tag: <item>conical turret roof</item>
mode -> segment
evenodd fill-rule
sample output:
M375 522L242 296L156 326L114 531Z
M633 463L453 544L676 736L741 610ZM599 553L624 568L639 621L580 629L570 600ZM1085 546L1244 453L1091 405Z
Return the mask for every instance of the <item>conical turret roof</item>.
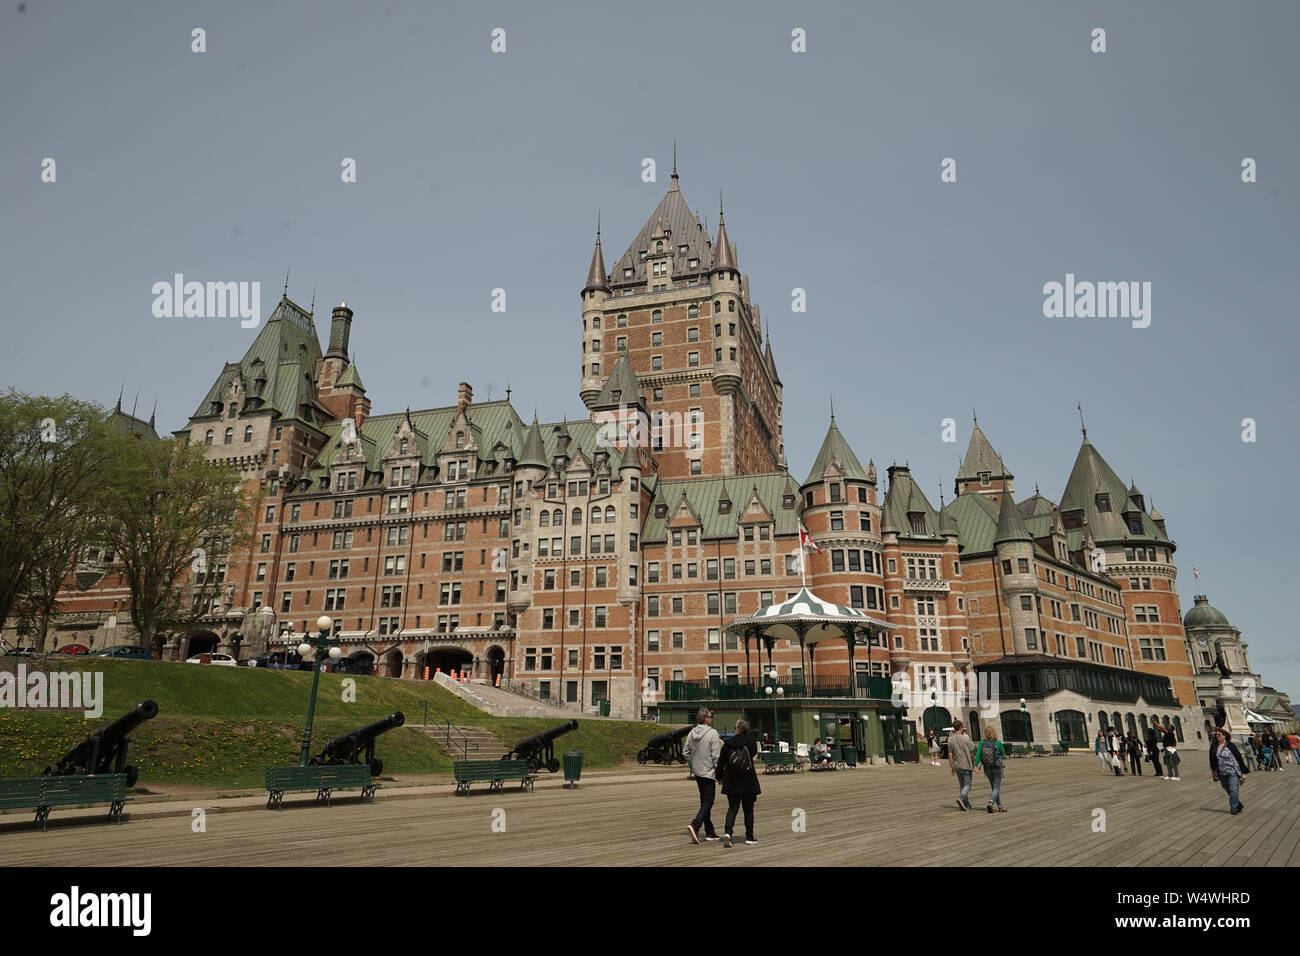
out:
M853 451L839 430L832 414L829 427L820 450L807 479L805 485L821 481L827 468L834 462L838 463L846 478L856 480L867 480L866 473Z
M1029 541L1033 540L1010 494L1005 492L1001 497L997 528L994 539L994 544L1015 541Z
M977 480L981 472L987 472L993 477L1011 477L1003 461L993 448L979 426L975 422L968 444L968 448L957 479L958 482Z
M600 231L598 226L597 235L586 284L583 290L583 294L594 289L609 292L607 275L603 258L603 254L600 237Z
M535 413L533 422L526 434L524 444L519 459L516 464L516 468L531 467L539 467L543 468L547 467L545 447L539 423Z
M625 354L619 355L603 388L591 407L596 408L623 405L632 405L641 403L643 397L637 377Z
M728 270L739 271L725 227L725 220L720 208L720 214L717 241L715 245L715 256L712 271Z

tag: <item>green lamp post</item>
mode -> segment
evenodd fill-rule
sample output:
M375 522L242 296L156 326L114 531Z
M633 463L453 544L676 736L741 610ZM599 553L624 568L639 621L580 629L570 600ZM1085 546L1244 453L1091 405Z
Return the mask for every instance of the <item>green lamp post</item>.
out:
M316 622L319 633L318 637L313 641L304 640L297 648L300 657L306 659L315 651L313 666L313 680L305 729L301 747L299 767L306 767L308 763L320 669L326 658L337 660L342 654L340 642L332 636L333 621L328 615L322 615Z
M765 694L771 698L773 703L774 733L773 743L779 751L779 715L777 707L777 700L783 697L785 691L784 687L778 685L778 672L773 668L765 676Z

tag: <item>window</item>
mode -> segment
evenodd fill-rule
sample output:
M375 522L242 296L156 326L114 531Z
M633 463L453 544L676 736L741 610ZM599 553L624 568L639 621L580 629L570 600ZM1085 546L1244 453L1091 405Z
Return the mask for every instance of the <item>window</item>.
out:
M1026 628L1025 633L1026 645L1028 649L1037 649L1037 633L1035 628Z
M324 607L326 611L334 610L336 611L345 609L345 601L346 589L327 589Z
M658 596L649 596L647 599L647 617L655 617L659 616L660 600Z
M680 649L684 647L684 636L682 631L674 631L672 634L672 647L675 649Z
M1141 659L1146 660L1162 661L1166 660L1166 653L1163 639L1157 638L1139 638L1139 649Z
M1018 573L1029 573L1029 566L1028 559L1024 558L1019 558L1017 561Z
M663 332L657 331L652 333L651 344L654 347L662 346L663 340Z
M224 436L224 441L223 443L228 445L233 443L233 428L226 428Z

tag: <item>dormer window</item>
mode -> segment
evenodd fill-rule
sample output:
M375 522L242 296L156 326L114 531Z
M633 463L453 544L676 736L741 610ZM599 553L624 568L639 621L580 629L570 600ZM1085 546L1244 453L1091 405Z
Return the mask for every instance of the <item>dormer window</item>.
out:
M457 432L456 437L455 446L458 450L464 448L465 437L463 432Z
M661 503L656 505L655 512L655 518L666 518L667 508L666 504Z
M664 241L660 240L656 242L656 253L663 253L663 242Z
M642 249L639 253L639 257L640 261L645 262L647 255L647 251Z
M618 402L621 400L621 390L615 389L611 391L611 394L613 401Z
M926 534L924 513L914 512L907 513L912 534Z
M978 473L979 480L982 487L988 487L991 483L991 472L983 471Z
M346 452L346 458L350 460L354 457L354 446L348 445Z
M404 455L408 454L408 444L409 444L407 439L402 439L399 444L399 454Z
M624 269L624 278L632 278L634 271L632 268L628 267Z
M678 247L678 255L686 255L688 248L687 244L680 244Z
M236 403L231 402L228 407L228 417L232 419L236 417L237 413L237 407Z
M699 259L694 257L688 260L688 268L693 269L699 269Z
M721 499L719 502L719 514L728 514L731 510L731 501L726 499Z
M1098 494L1096 497L1096 506L1099 512L1110 512L1110 502L1108 494Z
M790 510L794 508L795 504L795 496L792 494L783 495L783 509Z

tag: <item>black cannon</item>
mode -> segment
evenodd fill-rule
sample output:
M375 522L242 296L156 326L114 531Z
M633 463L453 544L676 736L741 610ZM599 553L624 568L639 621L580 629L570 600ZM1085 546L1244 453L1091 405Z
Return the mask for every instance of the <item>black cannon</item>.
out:
M380 734L404 724L405 718L401 712L395 712L390 716L330 740L320 754L311 758L308 765L369 764L373 777L382 774L383 761L375 756L375 740Z
M508 758L527 760L530 771L535 772L543 768L554 774L560 769L560 762L554 757L553 740L561 735L577 728L578 724L577 720L570 720L565 724L537 734L518 742L510 753Z
M145 700L119 719L91 734L63 755L56 765L45 767L44 776L55 776L127 773L127 787L134 786L138 777L138 768L125 763L129 739L126 735L142 722L153 718L158 712L158 705L152 700Z
M658 734L651 738L637 756L638 763L643 764L651 762L666 765L676 762L680 764L685 763L685 758L682 752L682 741L692 728L688 726L679 729Z

